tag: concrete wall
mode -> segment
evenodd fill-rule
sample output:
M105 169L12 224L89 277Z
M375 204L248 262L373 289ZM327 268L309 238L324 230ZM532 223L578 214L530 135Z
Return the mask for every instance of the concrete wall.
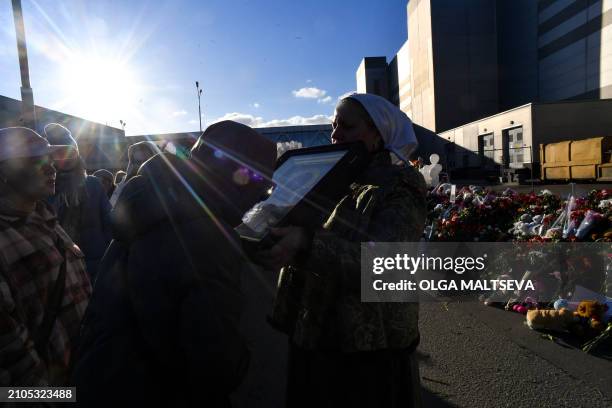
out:
M408 41L406 41L399 50L396 56L397 63L398 81L399 107L403 111L410 117L412 117L412 105L411 101L412 95L411 63L410 58Z
M538 75L537 44L537 36L538 16L537 1L531 0L516 0L508 1L502 0L497 2L497 28L498 40L497 44L498 58L499 92L499 110L503 111L532 102L537 101Z
M365 93L366 91L366 74L365 59L363 59L358 67L357 71L356 72L356 91L359 93Z
M436 131L440 132L498 112L498 95L496 15L495 0L431 0L431 14L435 87Z
M539 65L539 89L540 101L545 102L572 99L612 98L612 0L587 0L572 2L565 0L559 0L539 10L538 43Z
M601 136L612 136L612 99L607 100L579 101L571 101L555 103L547 103L529 104L440 133L441 138L455 143L456 147L466 149L456 153L454 158L448 159L455 162L457 168L479 166L479 158L469 152L479 152L478 139L480 135L494 133L494 159L496 163L507 163L504 159L504 145L509 143L503 136L508 130L521 126L523 131L523 147L524 163L528 165L532 152L534 164L539 162L539 144L555 142L566 140L578 140ZM528 150L532 147L533 151Z
M440 132L529 103L550 102L572 99L586 100L612 98L612 0L562 0L548 1L526 0L410 0L407 5L409 42L406 44L410 77L404 91L410 95L402 100L402 58L397 54L398 87L401 109L410 114L414 123L435 131Z
M362 61L356 73L357 85L357 91L375 94L379 95L385 98L389 98L388 67L386 61L386 57L365 57Z
M400 103L399 88L398 58L397 55L389 62L387 70L388 86L388 100L395 105L399 107Z
M431 130L436 130L433 53L432 40L431 9L431 0L410 0L408 4L408 30L411 77L411 87L412 119L414 123Z
M420 157L428 160L429 156L434 153L438 154L441 158L444 153L444 145L449 143L433 132L421 126L413 124L413 126L419 145L417 150L412 154L413 158Z
M465 125L439 134L441 138L454 142L459 147L466 150L457 152L454 161L457 168L468 167L475 167L480 166L481 162L478 156L479 144L479 136L491 133L494 133L494 162L500 164L503 162L503 154L504 144L508 142L504 138L504 131L521 126L523 130L523 144L526 146L524 150L525 162L529 162L529 147L532 143L533 128L532 125L532 105L529 104L480 120Z
M540 144L568 140L578 140L601 136L612 136L612 99L605 100L581 101L572 101L557 103L534 104L534 122L535 144L538 150Z

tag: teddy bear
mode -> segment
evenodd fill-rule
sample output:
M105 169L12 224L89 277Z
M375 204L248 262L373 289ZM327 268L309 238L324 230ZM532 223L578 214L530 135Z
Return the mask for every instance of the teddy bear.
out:
M595 301L583 301L578 304L577 310L573 312L564 307L557 310L536 309L527 311L526 322L529 327L534 330L548 330L560 332L565 332L569 331L577 335L582 336L588 334L592 335L601 332L606 326L606 322L604 322L604 316L609 307L605 304L602 304Z
M604 322L604 317L608 309L608 305L604 304L594 301L589 300L580 302L575 313L576 317L577 316L587 323L587 326L594 330L594 331L599 332L606 328L606 322Z

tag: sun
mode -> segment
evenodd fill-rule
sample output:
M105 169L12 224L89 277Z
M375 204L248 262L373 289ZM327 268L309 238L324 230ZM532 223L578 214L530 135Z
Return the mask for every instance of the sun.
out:
M137 108L138 100L142 95L142 90L137 76L126 62L115 58L96 55L75 55L63 62L61 85L64 102L77 108L81 115L89 119L103 123L115 123L127 117Z

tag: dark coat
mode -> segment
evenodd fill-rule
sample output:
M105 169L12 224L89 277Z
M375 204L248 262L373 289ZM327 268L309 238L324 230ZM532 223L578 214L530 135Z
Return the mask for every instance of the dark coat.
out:
M81 223L80 240L78 244L85 255L85 259L89 275L92 282L95 282L98 266L112 238L110 227L110 213L111 207L106 193L99 179L93 176L87 176L85 182L87 198L83 204L82 210L83 218Z
M58 194L49 200L56 211L61 225L84 253L87 269L91 282L95 281L99 264L111 240L110 213L111 207L105 191L99 179L93 176L86 176L78 188L79 204L72 207L68 206Z
M207 201L206 190L196 188L202 201L196 200L178 177L170 171L169 166L184 174L189 174L185 164L173 156L159 155L146 163L137 176L129 181L112 214L113 240L103 260L88 311L83 324L82 341L74 376L79 401L85 405L106 405L121 401L138 403L138 406L154 406L166 404L195 405L214 407L228 405L228 394L241 382L248 366L249 354L245 343L237 328L241 310L240 275L244 259L238 239L233 230L222 221L223 206L217 200ZM181 179L193 186L201 180L191 182Z

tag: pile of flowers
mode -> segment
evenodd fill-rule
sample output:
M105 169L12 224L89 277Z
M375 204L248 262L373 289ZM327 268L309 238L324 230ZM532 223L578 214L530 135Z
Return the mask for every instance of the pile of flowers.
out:
M593 190L585 197L571 197L563 199L547 190L536 193L524 194L508 189L500 194L477 186L464 187L456 192L450 184L442 184L428 193L428 218L424 235L426 240L462 242L476 241L493 242L508 241L521 242L530 241L535 242L612 241L612 192L607 190Z
M603 258L589 258L583 246L565 245L564 242L612 242L612 190L593 190L585 196L572 196L563 198L546 190L535 193L522 194L509 189L499 193L476 186L464 187L457 191L451 184L443 184L428 192L428 216L424 237L427 241L466 242L512 242L509 246L500 248L498 253L488 261L487 269L481 277L491 279L505 279L528 280L534 282L535 289L514 291L496 290L481 293L480 299L485 305L496 306L525 315L531 309L557 309L557 304L572 299L579 286L609 296L612 291L612 251L603 248ZM567 333L585 352L612 353L612 322L602 331L592 331L588 325L578 325L582 334ZM564 334L552 333L569 341ZM547 332L548 337L556 341L556 337Z

